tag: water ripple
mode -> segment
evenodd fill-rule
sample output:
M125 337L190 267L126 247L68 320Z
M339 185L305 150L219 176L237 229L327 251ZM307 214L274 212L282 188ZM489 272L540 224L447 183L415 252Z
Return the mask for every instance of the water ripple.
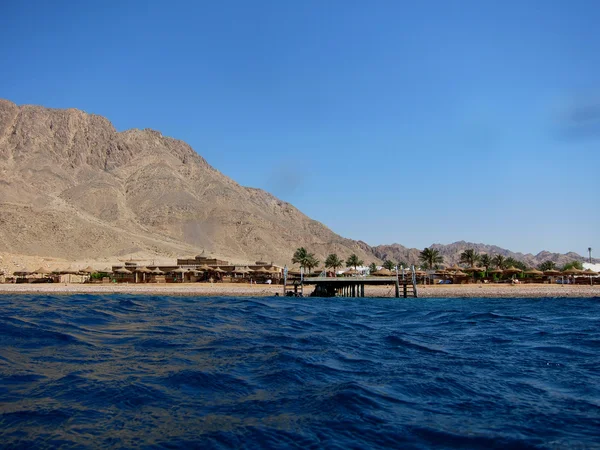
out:
M205 298L114 295L34 296L0 296L0 448L335 448L600 448L600 302L596 299L430 299L408 300L370 299Z

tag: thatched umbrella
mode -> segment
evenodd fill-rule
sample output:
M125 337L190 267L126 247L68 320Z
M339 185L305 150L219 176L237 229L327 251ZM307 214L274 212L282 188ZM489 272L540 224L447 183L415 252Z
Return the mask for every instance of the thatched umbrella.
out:
M102 272L105 273L112 273L112 268L110 267L104 267L106 268L102 269Z
M372 273L371 274L371 275L376 276L391 276L395 274L387 268L383 268L381 269L376 271Z
M114 272L120 274L132 274L133 272L125 268L119 268L114 271Z
M557 276L561 275L561 272L557 270L552 269L550 270L544 271L543 274L547 276Z
M209 266L205 264L204 264L199 267L198 266L198 270L203 271L209 271L213 269Z
M359 273L359 271L353 268L352 268L348 270L344 272L343 271L343 275L355 275Z
M187 272L187 269L180 267L177 268L170 271L168 272L174 273L178 273L182 274Z
M494 269L488 272L490 274L502 274L504 271L502 269L496 268L498 269Z
M155 275L160 275L166 273L164 272L157 267L150 272Z
M522 271L522 269L517 268L513 266L511 266L503 271L503 273L510 275L510 274L514 274L521 273Z
M456 277L467 277L468 275L468 274L461 271L458 271L453 274Z
M485 268L479 267L470 267L462 270L465 272L471 273L478 272L484 272L485 270Z
M563 275L579 275L583 274L583 270L573 267L573 268L567 270L563 272Z
M136 272L143 273L152 273L152 270L148 269L150 268L144 267L143 266L135 269Z
M264 267L260 267L259 269L255 269L254 272L257 273L267 274L272 273L269 270Z
M597 276L598 274L598 272L593 271L593 270L589 268L582 272L582 276L583 275L589 276L590 281L590 285L593 285L593 277Z
M543 272L536 269L531 269L524 272L524 273L528 275L539 276L537 277L544 275L544 273Z
M91 268L93 267L88 266L80 271L81 272L89 274L96 273L97 271L98 270Z
M221 267L216 267L213 271L216 273L225 273L228 271L224 271L226 270L219 268Z
M462 268L456 264L454 264L454 265L446 269L449 272L457 272L462 271Z
M50 274L51 272L50 270L43 267L41 267L36 270L32 272L32 273L44 275Z

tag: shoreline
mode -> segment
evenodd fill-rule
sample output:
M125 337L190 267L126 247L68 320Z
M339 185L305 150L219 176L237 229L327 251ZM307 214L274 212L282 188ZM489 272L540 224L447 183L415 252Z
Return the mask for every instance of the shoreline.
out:
M149 284L41 284L0 284L0 295L63 295L86 294L100 295L115 294L181 296L212 296L231 297L242 296L261 297L282 295L283 289L281 285L254 285L234 283L213 283ZM533 298L556 297L575 298L600 297L600 285L560 285L538 284L515 285L497 284L464 284L460 285L418 285L418 298ZM365 298L394 298L394 286L368 286L365 290ZM304 290L307 297L312 291L314 287L310 286Z

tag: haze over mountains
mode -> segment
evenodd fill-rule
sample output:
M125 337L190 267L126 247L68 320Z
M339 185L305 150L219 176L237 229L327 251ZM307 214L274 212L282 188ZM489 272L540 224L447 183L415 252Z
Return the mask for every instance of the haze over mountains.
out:
M148 258L188 256L204 252L236 262L271 261L281 265L288 264L295 249L303 245L323 261L326 255L333 252L344 258L354 252L367 263L387 259L416 264L420 249L409 249L397 244L372 247L363 242L343 238L289 204L260 189L243 187L213 168L187 144L149 129L117 132L107 119L74 109L62 110L27 105L18 106L8 100L0 100L0 252L70 260L112 258L134 255ZM461 251L470 246L481 252L501 253L534 265L549 259L560 264L583 257L576 254L559 255L542 252L537 255L516 254L493 246L459 242L449 245L435 245L450 264L456 262Z

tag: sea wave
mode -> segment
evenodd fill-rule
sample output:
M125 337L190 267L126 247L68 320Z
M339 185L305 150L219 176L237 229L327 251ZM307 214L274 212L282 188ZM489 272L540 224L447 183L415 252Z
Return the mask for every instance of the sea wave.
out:
M34 448L350 448L597 448L600 425L600 352L600 303L593 299L385 299L209 298L114 295L43 296L1 296L0 310L0 448Z

